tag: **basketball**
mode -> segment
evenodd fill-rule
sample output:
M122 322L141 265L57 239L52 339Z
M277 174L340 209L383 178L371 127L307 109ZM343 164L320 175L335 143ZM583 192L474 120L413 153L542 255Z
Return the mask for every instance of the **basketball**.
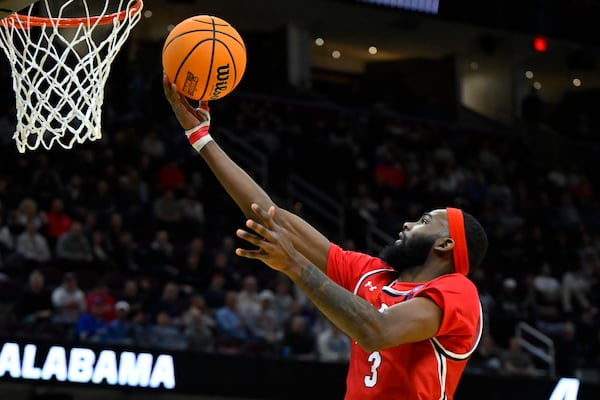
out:
M169 80L175 84L179 93L192 100L216 100L232 92L240 82L245 71L247 59L245 44L236 29L223 19L214 16L204 15L199 15L184 20L174 27L166 39L163 47L162 56L163 69Z

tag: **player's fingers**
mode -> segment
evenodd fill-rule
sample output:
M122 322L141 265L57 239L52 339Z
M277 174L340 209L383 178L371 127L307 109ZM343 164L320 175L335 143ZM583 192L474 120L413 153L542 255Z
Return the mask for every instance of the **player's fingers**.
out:
M235 249L235 254L241 257L252 259L255 259L262 260L264 254L257 250L248 250L240 248Z
M264 244L264 240L260 237L244 230L243 229L239 229L236 231L236 235L240 238L246 240L246 241L259 247Z
M173 88L171 83L169 80L168 76L164 73L163 74L163 86L164 92L166 96L169 100L173 99L174 92L173 94Z
M253 211L257 214L268 229L272 229L274 228L274 224L273 217L269 212L267 212L263 209L257 204L253 203L251 207Z
M163 83L165 95L167 99L176 110L183 108L190 112L190 106L186 99L181 96L177 90L175 83L170 83L165 74L164 76Z
M238 248L235 251L236 255L247 258L256 259L262 260L267 254L263 247L269 244L257 236L250 233L241 229L236 230L236 235L240 238L245 240L254 245L258 247L258 249L253 250Z
M251 229L255 232L262 238L263 238L267 241L272 242L274 241L275 233L269 229L264 225L254 220L250 219L246 221L246 226Z

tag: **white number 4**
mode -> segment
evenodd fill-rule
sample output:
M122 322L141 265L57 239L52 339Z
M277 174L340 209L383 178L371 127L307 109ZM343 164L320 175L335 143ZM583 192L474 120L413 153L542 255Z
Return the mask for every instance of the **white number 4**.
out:
M577 397L580 384L579 380L575 378L561 378L558 382L553 391L549 399L550 400L577 400Z

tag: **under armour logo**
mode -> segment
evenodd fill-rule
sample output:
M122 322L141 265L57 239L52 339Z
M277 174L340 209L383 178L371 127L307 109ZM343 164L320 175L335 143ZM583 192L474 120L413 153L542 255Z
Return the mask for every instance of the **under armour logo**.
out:
M371 281L367 281L364 286L368 288L368 290L372 292L373 291L377 289L377 286L374 286Z

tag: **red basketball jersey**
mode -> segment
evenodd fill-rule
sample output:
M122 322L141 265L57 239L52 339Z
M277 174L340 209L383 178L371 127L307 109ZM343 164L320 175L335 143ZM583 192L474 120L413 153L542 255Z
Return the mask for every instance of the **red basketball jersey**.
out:
M370 303L380 311L397 303L409 300L414 297L427 297L436 303L444 312L440 328L434 338L418 342L403 344L395 347L369 353L353 341L346 383L346 400L382 399L423 400L451 400L469 357L476 347L481 336L483 317L476 287L467 277L457 273L444 275L426 283L396 282L397 273L380 259L365 254L343 250L336 245L331 245L328 257L327 273L334 281Z

